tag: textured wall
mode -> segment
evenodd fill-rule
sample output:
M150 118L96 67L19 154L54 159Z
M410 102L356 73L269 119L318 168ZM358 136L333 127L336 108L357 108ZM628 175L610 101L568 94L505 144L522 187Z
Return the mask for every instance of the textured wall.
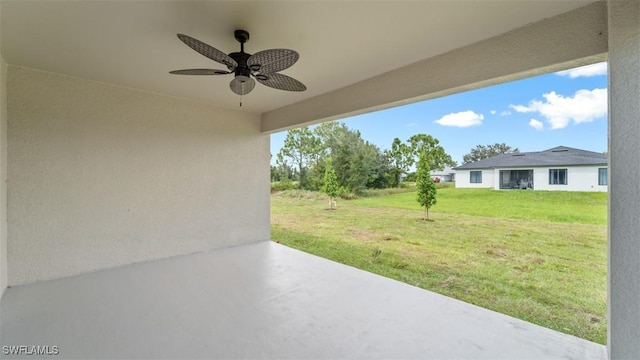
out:
M7 66L0 55L0 298L8 283L7 278L7 186L7 123L6 100L6 76Z
M553 185L549 184L549 168L534 168L534 188L537 190L564 191L606 192L609 187L598 185L598 168L607 166L590 166L592 167L578 166L571 167L563 166L559 166L552 169L567 169L567 185Z
M457 170L455 175L456 183L456 188L493 188L495 183L494 174L494 170ZM470 171L482 171L482 183L470 183Z
M640 286L640 176L640 1L635 0L621 1L608 1L609 7L609 140L610 171L609 214L609 293L608 342L610 359L640 359Z
M8 264L9 284L14 285L55 278L136 262L167 257L269 239L269 136L260 134L258 115L216 108L192 102L24 68L8 66Z

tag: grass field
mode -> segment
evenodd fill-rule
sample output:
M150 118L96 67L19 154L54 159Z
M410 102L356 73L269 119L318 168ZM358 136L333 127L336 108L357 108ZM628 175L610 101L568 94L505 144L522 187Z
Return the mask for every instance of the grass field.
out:
M417 205L414 191L338 202L338 210L328 210L328 200L316 193L279 193L272 195L272 239L298 249L471 303L569 334L604 344L606 339L606 193L510 191L447 188L438 190L438 203L430 212L431 221L422 220L423 211Z

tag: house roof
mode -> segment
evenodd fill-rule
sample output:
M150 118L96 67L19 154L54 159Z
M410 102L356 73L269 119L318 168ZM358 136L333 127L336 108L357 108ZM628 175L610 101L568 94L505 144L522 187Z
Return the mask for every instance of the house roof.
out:
M457 170L506 168L525 167L565 166L608 165L607 154L605 154L584 150L563 146L558 146L553 148L537 152L531 152L511 153L499 155L477 161L454 168Z
M446 167L442 170L434 170L430 172L430 175L433 176L446 176L451 175L455 173L455 172L456 171L449 167Z

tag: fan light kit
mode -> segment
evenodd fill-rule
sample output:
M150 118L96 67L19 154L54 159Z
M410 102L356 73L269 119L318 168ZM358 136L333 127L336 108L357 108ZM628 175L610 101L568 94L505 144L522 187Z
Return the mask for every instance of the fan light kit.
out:
M288 91L306 91L306 86L299 81L291 77L278 73L292 66L298 60L299 55L296 51L288 49L271 49L258 52L252 55L244 52L244 45L249 39L249 33L244 30L234 30L235 39L241 44L240 52L234 52L227 55L221 51L209 45L187 35L177 34L178 38L188 46L194 50L208 58L226 66L228 70L206 69L188 69L171 71L170 74L185 75L224 75L233 74L234 78L229 85L232 91L241 96L250 93L255 86L254 78L260 83L272 88Z

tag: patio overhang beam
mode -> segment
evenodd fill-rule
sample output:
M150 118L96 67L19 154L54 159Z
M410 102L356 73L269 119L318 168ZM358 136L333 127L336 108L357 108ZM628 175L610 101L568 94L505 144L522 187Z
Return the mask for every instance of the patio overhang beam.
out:
M563 14L437 56L420 61L336 90L303 101L261 114L261 132L270 133L360 114L452 94L541 74L589 64L605 60L608 49L607 16L607 6L605 2L596 2Z

